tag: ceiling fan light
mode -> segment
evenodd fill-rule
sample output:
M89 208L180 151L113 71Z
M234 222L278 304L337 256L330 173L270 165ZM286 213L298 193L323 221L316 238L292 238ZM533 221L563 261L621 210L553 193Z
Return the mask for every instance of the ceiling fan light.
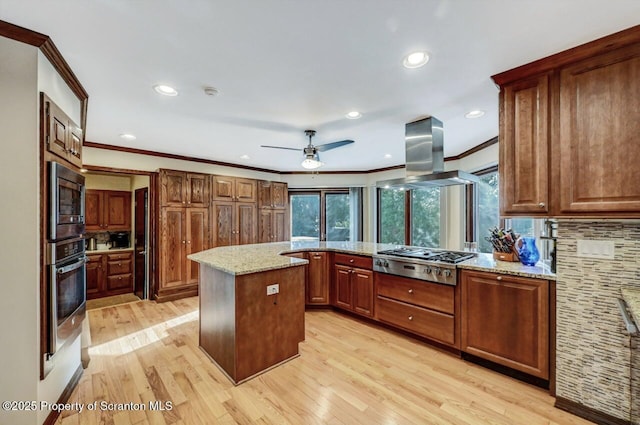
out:
M325 164L317 159L315 159L313 155L309 155L301 162L301 166L306 169L316 169L324 165Z

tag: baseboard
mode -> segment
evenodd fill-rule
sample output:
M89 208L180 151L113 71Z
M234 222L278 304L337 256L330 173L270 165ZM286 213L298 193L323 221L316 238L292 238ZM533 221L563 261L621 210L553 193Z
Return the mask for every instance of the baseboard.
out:
M555 407L573 414L580 417L588 420L600 425L631 425L631 422L623 419L620 419L610 415L588 407L576 402L560 397L556 397Z
M549 381L511 368L507 366L501 365L492 361L484 359L469 353L463 352L462 355L462 359L492 370L502 374L529 384L545 389L549 390Z
M74 373L74 374L57 401L58 404L65 404L69 399L73 391L77 385L83 373L83 368L80 364ZM47 417L43 423L43 425L54 425L60 415L60 411L52 410Z
M183 288L176 289L162 290L154 297L155 301L159 303L181 299L198 295L198 285L191 285L191 286Z

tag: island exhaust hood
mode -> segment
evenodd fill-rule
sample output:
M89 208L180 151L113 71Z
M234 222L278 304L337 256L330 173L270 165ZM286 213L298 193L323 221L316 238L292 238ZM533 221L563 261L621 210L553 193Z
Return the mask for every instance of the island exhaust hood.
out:
M381 188L402 189L406 190L411 189L438 187L475 183L479 182L478 176L460 170L444 171L443 134L443 123L432 116L421 120L406 124L405 131L406 166L406 178L401 178L376 182L376 187Z

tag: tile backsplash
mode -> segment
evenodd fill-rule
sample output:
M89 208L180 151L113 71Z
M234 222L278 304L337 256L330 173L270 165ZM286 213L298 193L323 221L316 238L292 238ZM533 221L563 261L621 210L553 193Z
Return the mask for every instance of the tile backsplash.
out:
M631 339L627 334L616 303L621 287L640 287L640 223L628 221L590 221L558 220L557 260L556 363L557 381L556 392L558 396L621 419L630 420L631 403L639 403L640 382L634 382L634 394L631 393L631 344L637 345L637 338ZM585 258L577 255L577 240L614 241L614 259ZM633 379L639 379L636 372Z

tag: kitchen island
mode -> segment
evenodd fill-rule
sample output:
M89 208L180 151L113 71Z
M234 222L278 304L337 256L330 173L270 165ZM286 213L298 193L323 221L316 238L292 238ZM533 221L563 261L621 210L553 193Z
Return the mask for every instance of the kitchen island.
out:
M395 245L360 242L337 242L299 241L220 247L189 255L188 259L200 263L200 346L236 385L298 356L298 343L304 340L305 266L308 262L304 259L288 257L287 254L304 251L325 251L370 257L379 251L393 248ZM524 276L538 277L554 280L555 276L542 267L527 267L514 263L495 261L487 254L480 254L476 258L457 264L461 269L466 265L471 269Z

